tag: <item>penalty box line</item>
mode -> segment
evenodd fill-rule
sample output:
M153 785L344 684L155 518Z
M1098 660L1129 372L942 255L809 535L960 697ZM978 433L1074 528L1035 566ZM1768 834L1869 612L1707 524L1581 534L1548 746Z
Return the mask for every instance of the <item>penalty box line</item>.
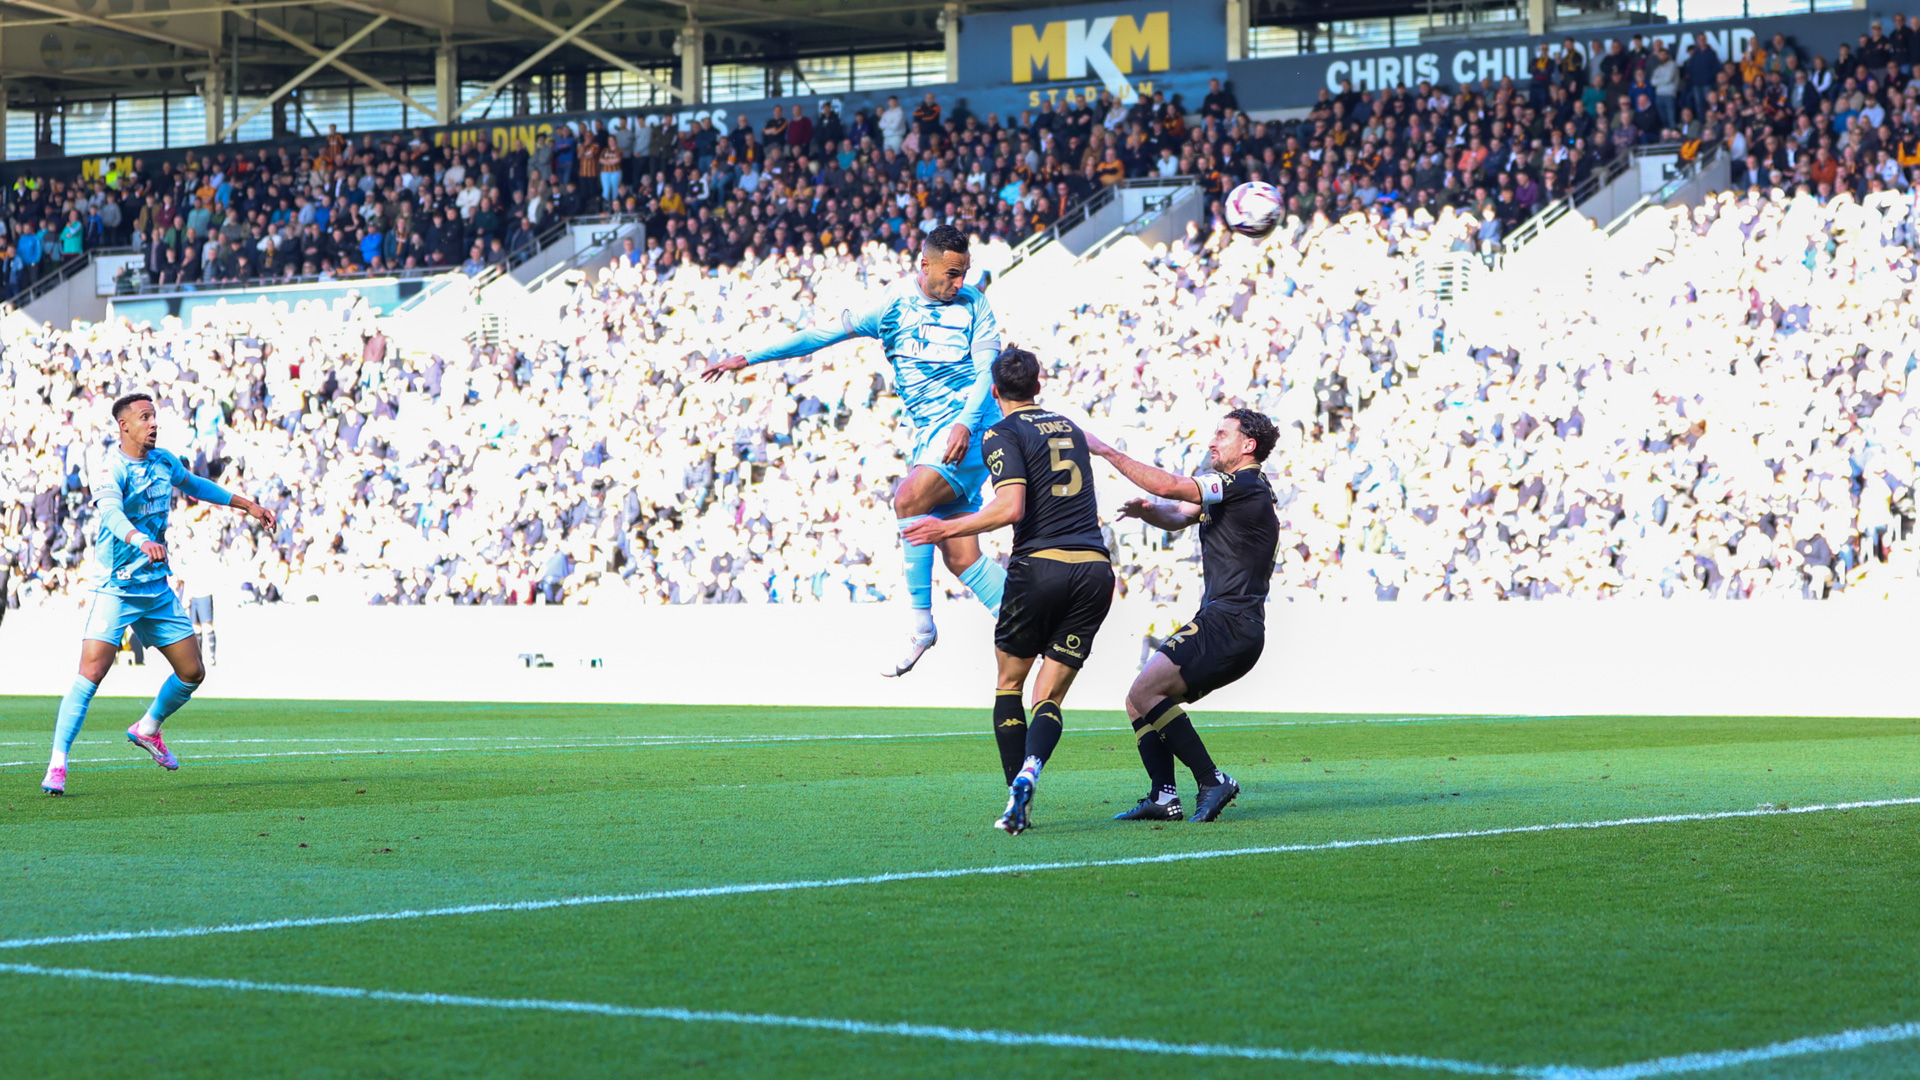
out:
M648 734L450 734L446 736L341 736L337 738L304 738L300 736L276 736L272 738L175 738L172 746L241 746L245 744L300 744L304 742L373 742L401 744L412 742L579 742L584 739L605 742L854 742L903 738L958 738L982 733L975 728L961 732L827 732L823 734L784 734L780 732L684 732L652 732ZM1481 721L1566 721L1577 717L1537 717L1528 713L1449 713L1440 717L1331 717L1317 721L1254 721L1242 724L1230 723L1208 724L1208 730L1231 728L1314 728L1352 724L1388 724L1477 723ZM1132 732L1129 726L1094 726L1071 727L1067 732ZM74 746L119 746L119 740L83 738ZM37 740L5 740L0 746L47 746L44 738Z
M397 737L206 739L174 739L172 746L325 744L335 749L286 751L248 751L249 761L211 760L204 765L253 764L252 758L363 756L399 756L428 753L504 753L518 750L647 749L698 749L710 747L778 745L796 743L852 741L881 742L978 737L980 730L919 733L713 735L505 736ZM1235 730L1294 727L1463 722L1510 722L1566 718L1550 716L1482 716L1389 717L1213 724L1208 730ZM1067 731L1068 736L1131 732L1131 727L1090 726ZM72 764L101 764L129 760L124 756L109 758L70 758ZM348 749L340 743L390 743L394 749ZM40 765L42 759L0 760L0 768ZM420 746L416 743L499 743L504 745ZM116 746L118 741L83 740L75 745ZM43 745L39 742L0 742L0 746Z
M884 873L873 875L709 886L536 900L490 902L447 907L285 919L205 926L95 932L0 941L0 950L124 941L172 939L495 913L521 913L590 906L747 895L1040 872L1170 864L1211 859L1379 848L1438 841L1724 820L1919 805L1920 796L1777 808L1661 815L1578 822L1565 822L1358 839L1185 852L1091 860L1001 864L988 866Z
M565 1000L484 997L230 979L176 976L0 963L0 973L153 986L395 1003L671 1021L684 1023L783 1028L1009 1047L1042 1047L1204 1058L1227 1058L1368 1067L1402 1068L1461 1075L1523 1077L1543 1080L1547 1073L1539 1068L1516 1068L1435 1057L1351 1051L1165 1042L1161 1040L999 1030L906 1023L879 1023L845 1019L661 1007L644 1007Z
M826 734L782 734L778 732L728 732L721 734L658 732L651 734L450 734L446 736L341 736L337 738L303 738L289 735L282 738L176 738L172 746L241 746L245 744L299 744L303 742L391 742L398 745L413 742L577 742L581 740L602 740L606 742L827 742L893 740L897 738L958 738L982 733L975 728L961 732L830 732ZM1530 713L1449 713L1443 717L1333 717L1319 721L1254 721L1244 724L1228 723L1208 724L1208 730L1228 730L1232 728L1319 728L1352 724L1402 724L1481 723L1485 721L1573 721L1571 715L1544 717ZM1131 732L1131 726L1074 726L1066 732ZM74 746L119 746L119 740L84 738ZM43 737L32 740L4 740L0 746L47 746Z
M1059 1033L1042 1033L905 1023L883 1023L833 1018L662 1007L644 1007L565 1000L503 998L124 972L0 963L0 973L139 985L420 1005L793 1029L1007 1047L1039 1047L1204 1058L1220 1058L1415 1070L1456 1075L1517 1077L1532 1080L1640 1080L1717 1071L1736 1066L1840 1052L1920 1039L1920 1023L1898 1024L1788 1040L1751 1048L1673 1056L1609 1067L1557 1066L1507 1066L1423 1055L1193 1043Z

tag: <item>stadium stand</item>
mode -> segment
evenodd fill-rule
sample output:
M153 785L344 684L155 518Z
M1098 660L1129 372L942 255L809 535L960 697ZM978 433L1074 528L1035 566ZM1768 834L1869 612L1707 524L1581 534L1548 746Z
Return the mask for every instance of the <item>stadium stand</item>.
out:
M1260 406L1282 421L1274 466L1286 531L1278 594L1298 598L1542 598L1552 596L1811 596L1898 588L1914 563L1913 277L1913 168L1920 165L1920 90L1909 79L1910 34L1825 58L1760 40L1742 57L1623 50L1597 59L1546 49L1532 81L1324 94L1302 121L1254 123L1220 90L1191 113L1164 101L941 120L904 135L884 116L717 130L589 129L523 155L445 154L423 138L306 146L124 177L117 194L103 184L17 183L7 202L9 288L93 243L137 239L159 281L483 264L548 218L618 209L646 217L647 247L576 288L559 323L450 356L393 349L370 312L236 307L192 326L31 328L9 323L0 361L9 605L75 594L89 525L85 490L108 400L127 389L156 387L195 467L283 509L286 525L262 546L228 522L202 538L226 590L257 599L387 603L836 602L884 599L897 585L887 488L901 470L895 416L871 355L849 346L729 388L690 385L696 365L821 314L898 273L915 227L951 219L984 238L1016 240L1045 229L1062 206L1124 176L1195 175L1215 195L1250 177L1280 185L1296 218L1262 249L1203 228L1068 304L1008 316L1008 334L1055 364L1046 394L1170 467L1197 468L1194 432L1230 401ZM1423 253L1491 248L1526 215L1638 144L1664 141L1690 162L1727 154L1739 189L1693 212L1655 210L1613 244L1616 278L1596 284L1650 325L1621 326L1566 305L1515 304L1496 319L1454 320L1410 280ZM1136 526L1116 534L1123 589L1190 606L1199 574L1188 547ZM620 183L581 170L610 139Z
M1725 151L1740 185L1806 181L1816 193L1903 185L1920 158L1910 77L1913 35L1901 20L1892 35L1867 35L1832 58L1804 56L1790 40L1752 40L1745 56L1720 58L1703 38L1683 52L1621 46L1595 59L1572 43L1541 51L1529 80L1484 81L1451 91L1424 83L1381 91L1323 91L1303 120L1252 122L1218 85L1198 106L1157 94L1122 106L1109 94L1056 109L1051 101L1015 116L959 114L909 120L902 105L843 119L825 105L810 116L737 116L734 130L718 132L710 119L657 128L633 120L565 124L531 148L438 145L422 132L353 141L337 133L243 154L221 151L90 181L21 177L5 193L4 295L11 297L90 248L133 243L143 252L145 281L173 286L495 265L536 245L547 222L585 214L625 213L645 218L649 261L728 265L753 252L880 242L898 251L925 220L956 220L978 235L1017 242L1042 231L1099 187L1130 177L1195 176L1213 198L1248 178L1276 184L1301 218L1370 208L1472 206L1484 223L1478 240L1488 244L1641 144L1677 143L1683 162Z

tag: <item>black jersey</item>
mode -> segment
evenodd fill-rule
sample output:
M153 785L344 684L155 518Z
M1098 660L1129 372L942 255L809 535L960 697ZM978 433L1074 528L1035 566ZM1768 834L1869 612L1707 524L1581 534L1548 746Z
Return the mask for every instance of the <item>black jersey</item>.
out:
M1258 614L1269 593L1279 535L1275 494L1259 466L1250 466L1233 473L1219 473L1195 478L1200 486L1203 509L1199 529L1205 589L1203 604L1223 603L1248 608Z
M990 428L983 438L982 453L996 490L1012 483L1027 487L1024 516L1014 527L1014 557L1048 549L1107 552L1101 532L1088 447L1084 433L1073 422L1033 404L1015 410Z

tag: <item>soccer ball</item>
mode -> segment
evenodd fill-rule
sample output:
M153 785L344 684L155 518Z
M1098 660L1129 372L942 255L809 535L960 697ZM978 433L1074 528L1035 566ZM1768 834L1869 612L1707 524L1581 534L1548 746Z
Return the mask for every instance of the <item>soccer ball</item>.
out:
M1229 193L1225 202L1225 220L1229 228L1241 234L1256 238L1264 237L1273 231L1279 221L1282 209L1279 192L1271 185L1258 181L1252 181L1238 186Z

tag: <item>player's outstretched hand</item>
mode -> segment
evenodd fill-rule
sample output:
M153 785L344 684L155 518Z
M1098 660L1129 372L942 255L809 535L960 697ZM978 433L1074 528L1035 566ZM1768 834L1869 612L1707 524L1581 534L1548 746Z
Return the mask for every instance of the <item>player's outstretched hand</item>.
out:
M964 423L956 423L950 428L946 447L942 456L943 464L955 465L963 459L970 443L971 435L970 429Z
M141 552L154 564L163 564L167 562L167 552L165 547L158 542L151 540L145 540L140 545Z
M1129 518L1146 519L1155 507L1154 501L1146 498L1134 498L1119 508L1118 513L1122 518Z
M919 544L938 544L947 538L948 523L944 520L928 516L910 526L902 532L903 538L909 542Z
M748 361L744 355L732 355L710 366L701 372L700 376L704 381L711 382L717 381L723 375L741 370L748 366Z
M273 528L277 520L277 515L275 511L251 500L242 500L236 499L235 501L247 515L268 529Z

